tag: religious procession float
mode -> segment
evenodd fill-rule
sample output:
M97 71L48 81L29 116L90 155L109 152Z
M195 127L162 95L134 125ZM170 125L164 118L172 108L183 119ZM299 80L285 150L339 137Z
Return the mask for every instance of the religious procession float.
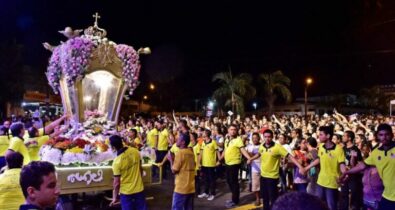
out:
M69 115L69 119L64 126L65 133L48 141L40 150L41 159L56 164L62 194L107 190L112 189L112 173L111 164L116 155L109 146L109 137L117 132L116 127L122 101L126 90L131 95L138 85L138 81L140 70L139 54L148 48L141 48L137 51L131 46L116 43L106 38L107 31L99 27L97 21L99 17L96 12L94 25L86 28L80 36L81 30L74 30L69 27L60 32L69 39L56 47L44 42L44 47L52 52L46 75L50 85L55 93L60 94L64 111ZM153 161L152 152L144 150L140 153L143 161L143 181L147 184L152 184L151 169Z

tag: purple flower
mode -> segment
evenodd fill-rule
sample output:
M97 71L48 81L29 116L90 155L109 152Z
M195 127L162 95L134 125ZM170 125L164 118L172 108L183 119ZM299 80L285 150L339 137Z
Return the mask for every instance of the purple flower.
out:
M132 94L138 83L138 74L134 75L134 72L139 71L140 67L140 65L138 65L138 61L139 57L137 53L133 48L133 47L122 44L116 46L116 51L123 64L123 70L122 74L124 78L123 79L129 89L129 93Z

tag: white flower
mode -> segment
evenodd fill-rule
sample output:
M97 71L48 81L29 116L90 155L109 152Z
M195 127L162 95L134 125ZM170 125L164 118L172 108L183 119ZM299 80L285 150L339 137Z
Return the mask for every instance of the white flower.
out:
M81 163L88 163L90 159L89 155L88 155L84 153L78 153L76 154L75 154L77 161Z
M62 159L61 157L61 164L64 165L70 165L70 164L78 162L77 158L75 154L70 152L66 152L63 155Z
M46 148L43 148L41 154L41 160L50 162L54 164L55 165L59 165L61 161L62 155L61 150L54 148L50 148L50 146L46 146Z

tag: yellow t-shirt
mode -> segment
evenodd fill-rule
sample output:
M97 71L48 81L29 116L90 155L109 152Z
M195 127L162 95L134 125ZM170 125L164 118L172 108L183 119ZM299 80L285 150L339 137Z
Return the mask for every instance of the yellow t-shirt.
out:
M195 170L195 175L197 175L197 171L199 170L199 167L197 163L198 163L198 157L200 153L201 147L201 145L197 143L194 146L190 145L193 149L193 152L195 156L195 161L196 165Z
M258 150L261 156L261 176L266 178L277 179L279 178L279 173L280 161L282 157L286 157L289 153L288 152L283 146L276 143L272 142L272 145L269 147L264 146L264 144L261 144Z
M216 165L217 159L217 155L218 147L215 140L211 140L209 143L203 142L201 147L202 153L202 166L205 167L215 167Z
M241 155L240 148L244 148L244 144L241 138L239 137L236 138L231 140L227 139L225 142L225 146L224 150L225 154L224 159L225 157L225 164L228 165L233 165L240 164L241 162Z
M180 151L179 147L175 144L174 143L170 149L170 152L174 154L175 154Z
M342 147L335 144L332 148L325 149L324 144L321 144L319 147L318 156L320 160L320 171L318 177L317 184L324 187L334 189L338 189L339 185L338 186L337 179L339 178L340 174L340 164L345 162L345 156L344 151Z
M5 156L5 153L9 147L9 137L6 135L2 135L4 136L0 136L0 157L3 156Z
M382 196L387 199L391 201L395 202L395 180L394 182L395 174L395 142L393 142L392 148L386 152L380 147L372 151L372 152L368 158L364 161L367 165L371 165L376 167L380 176L383 182L384 188L384 190Z
M155 128L151 129L147 134L147 145L152 148L156 146L155 144L157 139L156 139L159 134L157 129Z
M0 176L0 209L14 210L18 210L20 205L22 205L25 201L19 181L20 177L21 168L14 168L16 169L11 169L7 170L2 174Z
M136 145L141 145L142 143L139 137L136 137L133 142L134 142L135 145L138 146Z
M114 176L120 176L120 193L127 195L138 193L144 190L143 182L141 175L141 170L140 168L141 164L139 151L135 148L131 147L127 147L124 151L115 158L113 162L112 168Z
M175 144L173 144L170 149L170 152L174 154L175 154L180 151L180 148ZM189 142L188 147L192 148L193 147L191 143L190 144Z
M34 138L28 138L30 139L26 140L26 143L31 142L36 142L32 144L30 144L27 148L30 156L30 160L33 161L39 161L40 159L39 152L42 145L49 140L49 136L47 135L43 136L42 136Z
M136 133L141 133L141 127L137 126L133 127L133 129L134 129L138 132Z
M157 150L162 151L167 151L168 149L168 145L169 145L168 141L169 133L167 129L166 128L164 129L163 130L159 132L158 142L158 146Z
M187 148L185 149L180 149L180 151L175 154L175 157L174 162L172 167L174 171L175 170L179 172L175 174L175 187L174 192L176 192L182 194L190 194L195 192L195 168L196 170L195 156L191 148Z
M24 143L24 142L21 138L17 137L13 137L10 141L10 144L9 149L13 150L14 152L18 152L24 157L23 164L23 165L27 165L30 161L30 156L27 148Z

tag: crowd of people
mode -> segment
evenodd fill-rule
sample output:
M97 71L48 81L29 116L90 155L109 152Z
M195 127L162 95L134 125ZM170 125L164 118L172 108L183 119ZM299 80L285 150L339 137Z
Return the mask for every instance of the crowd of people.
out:
M123 209L147 209L141 175L141 158L138 151L149 146L156 154L156 165L163 168L163 178L170 179L169 173L173 172L175 184L171 209L194 209L194 199L206 199L210 201L217 199L219 179L225 179L232 197L224 203L224 207L231 208L240 205L240 180L249 179L251 193L255 195L255 205L260 206L263 202L263 209L284 209L282 203L288 200L278 196L294 197L297 202L302 194L307 198L318 198L322 201L310 201L325 209L395 209L395 145L394 141L395 119L379 115L355 115L345 116L335 111L331 114L309 116L308 120L298 115L288 116L284 115L237 117L193 117L172 115L149 118L131 117L127 120L120 120L117 128L118 134L110 137L110 146L117 155L113 162L114 184L112 206L120 204ZM50 137L44 134L55 136L63 132L57 128L67 117L62 117L41 127L33 125L25 132L23 123L12 123L5 121L0 129L0 165L3 160L7 168L0 178L0 183L14 184L15 190L20 184L27 204L38 205L27 200L30 192L34 195L34 190L23 190L23 171L35 172L27 168L41 163L30 145L37 146ZM9 204L5 194L0 191L0 208L3 203ZM153 176L159 175L158 170L154 167ZM17 201L14 197L16 203L24 199L21 194ZM20 174L20 181L16 179L16 174ZM47 178L52 172L44 174ZM37 183L33 188L39 190ZM12 177L14 182L9 181Z

